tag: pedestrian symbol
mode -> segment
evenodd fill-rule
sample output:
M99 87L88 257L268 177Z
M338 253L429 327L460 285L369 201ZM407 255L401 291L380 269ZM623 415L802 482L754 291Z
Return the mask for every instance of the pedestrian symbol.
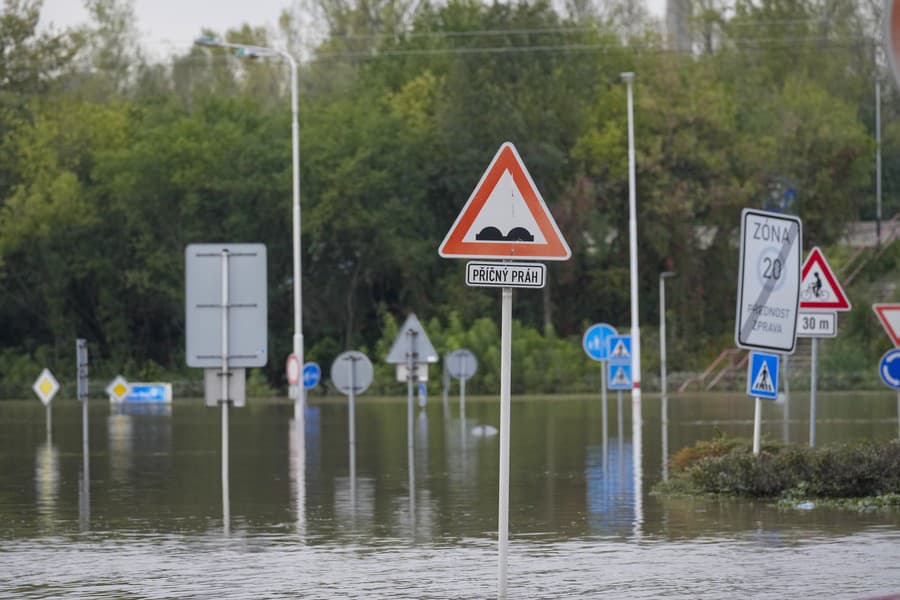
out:
M610 364L608 387L611 390L630 390L632 387L631 364Z
M779 363L779 355L772 354L752 352L748 370L748 395L766 399L777 399Z
M615 336L611 336L608 341L609 347L609 360L619 362L630 362L631 358L631 337L628 335L619 335Z
M766 392L770 393L775 392L771 382L771 378L769 374L767 365L764 362L753 384L752 389L756 391Z

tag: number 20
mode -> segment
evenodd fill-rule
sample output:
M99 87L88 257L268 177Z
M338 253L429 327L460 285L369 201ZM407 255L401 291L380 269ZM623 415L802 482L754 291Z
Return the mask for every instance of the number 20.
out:
M774 259L767 257L763 258L764 267L763 278L777 280L781 277L783 270L782 261L779 259Z

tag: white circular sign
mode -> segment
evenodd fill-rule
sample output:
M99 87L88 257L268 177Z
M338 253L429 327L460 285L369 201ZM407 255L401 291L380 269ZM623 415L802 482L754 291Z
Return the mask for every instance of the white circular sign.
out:
M447 356L447 368L451 376L456 379L461 379L468 380L477 372L478 364L476 357L469 349L458 349Z
M358 351L348 351L341 354L336 358L331 367L331 380L340 392L346 395L350 395L351 391L355 394L362 394L372 383L374 374L373 365L366 355Z
M286 374L289 385L295 385L299 382L301 373L300 363L298 358L294 353L288 356L286 364Z

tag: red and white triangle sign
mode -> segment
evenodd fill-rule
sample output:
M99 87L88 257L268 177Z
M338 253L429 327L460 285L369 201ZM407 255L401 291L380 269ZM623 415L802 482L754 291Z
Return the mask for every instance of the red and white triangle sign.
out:
M883 303L881 304L873 304L872 307L888 335L891 339L895 347L900 347L900 304L891 304Z
M512 143L506 142L501 146L439 247L439 255L445 258L491 258L541 260L568 260L571 256L570 249L520 157Z
M813 247L801 270L800 301L800 310L809 310L848 311L852 309L848 298L823 254L818 247Z

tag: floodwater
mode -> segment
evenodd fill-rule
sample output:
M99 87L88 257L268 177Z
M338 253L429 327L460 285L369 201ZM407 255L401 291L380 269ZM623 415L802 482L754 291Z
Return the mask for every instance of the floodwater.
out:
M460 422L458 400L429 399L426 409L415 408L413 466L409 471L405 398L363 398L356 403L356 454L351 473L346 399L312 399L298 428L289 401L254 401L230 412L229 515L223 509L220 410L203 408L201 400L181 400L165 410L145 406L123 411L95 398L90 403L88 486L83 485L81 406L73 400L57 398L52 408L52 438L47 436L44 407L36 400L0 402L0 598L488 598L497 596L497 516L499 436L471 434L475 425L499 425L499 409L496 397L466 398L466 423ZM599 395L512 399L508 595L512 598L864 598L900 592L900 513L893 511L785 510L758 501L662 499L649 493L663 475L663 455L719 432L748 436L752 433L753 401L742 394L675 395L668 399L665 428L658 396L644 396L639 453L633 444L630 394L619 413L615 392L610 394L606 443ZM899 434L894 394L819 394L817 444L866 438L891 439ZM794 393L789 404L765 403L763 433L769 438L808 442L808 398Z

